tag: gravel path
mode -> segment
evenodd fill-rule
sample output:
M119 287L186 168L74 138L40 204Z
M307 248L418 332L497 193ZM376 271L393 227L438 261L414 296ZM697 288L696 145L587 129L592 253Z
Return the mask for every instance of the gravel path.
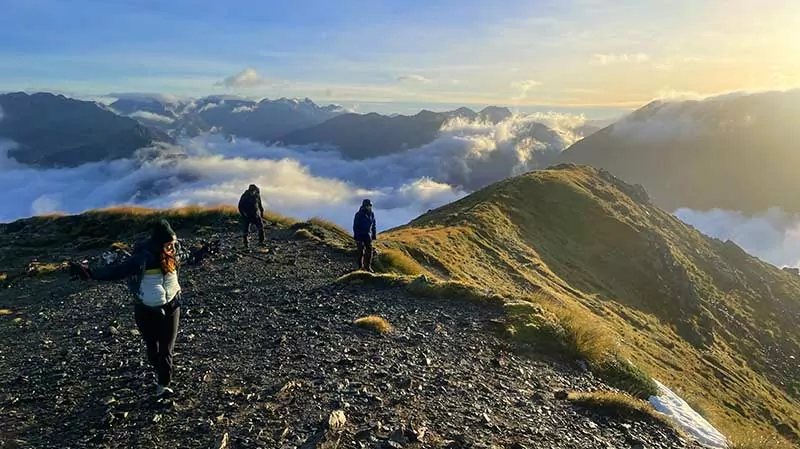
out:
M0 317L0 447L79 447L294 448L298 447L361 448L439 447L512 448L692 448L659 423L611 419L554 397L559 390L591 391L607 387L579 368L521 355L490 329L499 317L499 310L470 303L413 298L400 290L336 285L334 281L353 267L349 258L314 242L292 240L282 231L272 231L269 253L253 253L257 258L226 249L223 256L183 270L183 313L177 346L174 400L160 403L151 400L153 376L145 367L143 348L133 322L131 302L123 285L71 282L61 275L45 281L33 279L0 292L0 308L15 312ZM372 313L385 317L396 329L384 337L352 326L352 320ZM329 430L329 418L334 410L341 410L347 420L339 429ZM239 241L235 235L224 234L223 247Z

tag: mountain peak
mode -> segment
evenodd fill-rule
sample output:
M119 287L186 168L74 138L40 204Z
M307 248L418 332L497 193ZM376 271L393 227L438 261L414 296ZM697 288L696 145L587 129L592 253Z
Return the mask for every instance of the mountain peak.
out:
M518 296L532 295L568 307L577 307L593 312L592 318L598 325L611 327L621 337L626 356L658 380L670 379L686 395L706 398L703 404L710 421L730 430L747 423L747 429L771 428L796 442L800 439L800 391L794 379L800 378L800 367L791 360L800 350L796 321L800 313L800 282L797 277L747 254L735 244L707 237L651 203L643 189L625 182L604 171L585 166L564 164L501 181L455 202L429 212L406 225L388 232L380 239L410 254L419 262L458 281L492 287L497 293ZM708 356L719 362L709 365Z

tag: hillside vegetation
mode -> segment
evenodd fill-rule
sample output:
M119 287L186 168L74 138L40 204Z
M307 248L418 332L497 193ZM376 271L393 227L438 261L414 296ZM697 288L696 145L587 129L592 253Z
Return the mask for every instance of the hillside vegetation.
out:
M800 278L750 256L734 244L709 238L652 205L644 190L624 183L606 172L572 165L563 165L500 182L452 204L430 212L382 236L383 245L408 254L437 276L466 282L507 295L547 297L575 309L586 310L617 335L621 354L684 397L735 441L757 433L778 433L795 443L800 441L800 308Z

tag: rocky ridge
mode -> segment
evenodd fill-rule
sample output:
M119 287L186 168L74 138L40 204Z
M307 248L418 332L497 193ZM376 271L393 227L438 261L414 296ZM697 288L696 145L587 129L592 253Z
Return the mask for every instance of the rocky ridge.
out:
M660 423L605 416L563 400L564 392L609 389L579 366L526 355L495 332L501 313L488 305L416 298L401 290L336 284L335 280L353 267L349 256L312 241L295 241L289 231L272 229L267 253L242 254L231 246L237 236L222 232L223 255L183 271L183 315L177 345L176 398L161 404L150 399L153 378L144 365L142 346L133 322L130 302L123 285L69 282L63 274L22 279L0 292L0 330L6 343L0 351L0 447L292 447L610 448L614 447L661 448L693 447ZM352 326L354 319L375 313L391 321L396 331L382 336Z

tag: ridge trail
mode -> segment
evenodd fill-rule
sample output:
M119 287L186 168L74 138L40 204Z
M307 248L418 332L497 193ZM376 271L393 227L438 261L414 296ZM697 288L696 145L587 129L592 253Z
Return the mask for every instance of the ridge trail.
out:
M122 284L69 282L66 275L45 279L31 278L0 292L0 309L11 309L15 314L0 317L0 447L83 447L372 448L394 447L507 448L672 448L697 447L680 439L673 431L656 422L624 420L601 415L553 397L556 390L592 391L609 388L575 365L524 356L490 328L502 314L490 306L416 298L402 290L335 284L335 280L353 268L352 258L316 242L294 240L290 231L271 229L268 242L271 250L257 259L236 252L239 234L219 233L223 246L220 256L182 269L183 313L176 349L175 399L159 404L151 399L152 374L146 369L140 337L136 334L129 297ZM382 337L351 325L356 318L375 314L386 318L396 330ZM347 420L342 430L328 430L328 418L334 410L343 410Z

